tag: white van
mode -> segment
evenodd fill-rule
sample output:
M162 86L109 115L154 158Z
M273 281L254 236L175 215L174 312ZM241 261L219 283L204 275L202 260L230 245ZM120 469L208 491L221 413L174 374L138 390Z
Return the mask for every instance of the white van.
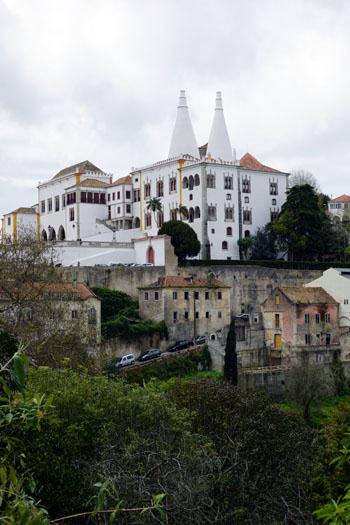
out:
M115 363L115 367L118 368L119 368L131 365L132 364L135 362L135 358L133 354L129 354L118 358Z

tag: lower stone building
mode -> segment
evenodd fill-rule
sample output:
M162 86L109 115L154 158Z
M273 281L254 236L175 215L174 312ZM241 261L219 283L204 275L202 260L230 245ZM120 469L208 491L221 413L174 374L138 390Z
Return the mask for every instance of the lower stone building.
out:
M139 296L140 314L142 318L158 321L164 320L168 327L170 339L175 340L192 338L199 335L207 335L209 340L213 341L224 337L224 329L229 326L231 317L230 310L230 287L213 277L203 278L176 275L172 276L159 277L157 281L147 286L139 287Z
M340 355L339 303L321 287L276 287L262 304L262 312L265 336L265 343L270 359L270 365L280 365L289 366L306 362L318 364L331 364L333 360Z

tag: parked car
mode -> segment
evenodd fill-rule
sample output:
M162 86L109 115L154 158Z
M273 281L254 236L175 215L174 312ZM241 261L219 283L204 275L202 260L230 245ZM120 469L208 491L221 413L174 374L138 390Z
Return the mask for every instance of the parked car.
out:
M177 341L171 346L166 350L169 352L175 352L181 350L186 349L192 346L194 346L194 342L191 340L179 340L181 341Z
M194 340L195 344L197 345L201 345L206 343L207 339L208 338L204 335L199 335L201 336L197 336Z
M135 361L135 358L133 354L127 354L127 355L120 357L117 358L113 363L112 367L115 368L121 368L132 365Z
M161 356L161 352L160 349L155 348L151 348L144 353L139 356L138 361L143 362L154 359L158 358Z

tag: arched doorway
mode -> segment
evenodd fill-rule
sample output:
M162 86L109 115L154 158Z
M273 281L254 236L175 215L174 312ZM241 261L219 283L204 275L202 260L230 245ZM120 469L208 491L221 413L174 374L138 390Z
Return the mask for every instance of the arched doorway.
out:
M155 255L154 250L152 246L149 246L147 250L147 263L152 264L154 265L155 261Z
M62 241L65 240L65 231L62 225L59 227L58 234L58 240Z
M134 220L134 228L140 228L140 221L139 217L136 217Z
M47 234L45 230L46 229L42 230L41 236L41 240L45 242L48 240Z
M53 227L49 227L49 241L55 241L56 239L56 233L54 228Z

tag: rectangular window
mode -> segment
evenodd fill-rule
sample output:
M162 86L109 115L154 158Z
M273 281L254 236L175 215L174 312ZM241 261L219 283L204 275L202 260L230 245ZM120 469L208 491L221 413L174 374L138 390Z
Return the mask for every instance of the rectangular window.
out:
M282 346L282 338L281 334L275 334L274 337L274 348L277 350L281 350Z
M209 312L207 312L209 311L205 312L205 315L206 319L209 319Z
M280 316L279 314L275 314L275 328L278 329L280 328Z
M173 291L173 295L172 293L173 297L173 300L177 300L177 291Z
M233 189L233 181L232 177L228 176L225 176L224 181L224 189L229 189L229 190Z
M245 332L245 326L236 326L235 330L236 336L236 340L239 341L245 341L246 337Z
M140 202L140 191L141 190L138 189L134 190L133 194L133 198L134 202Z
M67 196L67 205L75 204L76 202L76 193L74 192L70 193L68 193Z
M189 313L190 312L186 311L184 313L184 319L187 320L189 319Z
M270 182L270 195L278 195L278 187L277 182Z
M100 200L99 193L94 193L93 195L94 199L94 203L97 204L99 204Z
M75 217L74 208L70 208L69 211L69 219L71 222L74 221Z
M344 305L348 305L349 304L349 300L348 299L344 299Z
M311 345L311 335L309 334L305 334L305 344L309 345L310 343Z
M210 205L208 205L208 220L211 221L216 221L217 217L216 208L216 206Z
M149 298L149 296L148 292L144 292L144 298L147 302Z
M132 205L128 204L126 206L126 213L131 213L131 206Z
M328 313L325 313L324 317L324 321L327 323L331 322L330 321L330 313L326 312Z
M41 203L41 213L45 213L45 200L42 200Z
M106 204L106 194L104 193L100 193L100 204Z
M222 293L220 290L218 293L218 300L221 300L222 298Z
M11 217L8 217L7 222L7 223L10 227L11 223Z
M246 176L242 181L242 193L251 193L251 185L250 181Z
M111 196L112 195L108 194L108 201L110 201Z
M92 203L93 201L93 196L92 192L88 192L87 195L87 201L88 203Z
M66 206L66 195L62 195L62 208L65 208Z
M226 200L232 200L232 195L230 194L226 194Z
M77 310L73 310L72 309L71 314L72 319L78 319L78 312Z
M155 300L159 300L159 292L155 292L154 294L154 298Z
M184 298L185 300L189 300L189 293L190 292L186 291L184 293Z
M232 206L225 208L225 220L228 221L233 221L234 217L234 210Z
M211 174L208 174L207 177L207 188L215 188L216 186L216 179L215 175Z
M86 203L87 201L87 196L86 192L81 192L81 203Z
M209 300L209 291L205 291L205 300Z
M112 195L112 199L114 202L115 198L115 192L113 192Z
M195 313L195 318L198 319L199 319L199 313L197 310Z
M304 316L304 322L305 324L309 324L310 322L310 315L309 313L305 313Z
M131 199L131 192L132 191L128 190L126 192L126 199L129 199L127 200Z
M169 192L175 192L177 188L176 177L171 177L169 180Z
M55 196L55 212L58 212L60 208L60 201L59 196Z
M252 214L251 210L243 210L243 223L246 224L252 224Z
M315 321L318 325L320 322L320 314L318 313L316 314L315 315Z
M331 335L330 333L326 333L325 341L326 345L330 345L331 343Z
M52 198L49 198L48 201L48 211L51 212L52 210Z
M121 209L119 205L117 208L117 214L120 214Z
M220 311L218 311L218 318L221 319L222 317L222 312Z
M120 200L120 191L118 191L117 194L117 200Z
M280 297L281 296L277 295L275 297L275 304L278 305L280 304Z
M174 311L173 314L173 322L176 323L177 321L178 316L177 311Z
M108 209L108 218L110 221L111 217L111 207L109 204Z
M199 293L200 292L196 291L194 293L194 299L197 300L199 299Z

